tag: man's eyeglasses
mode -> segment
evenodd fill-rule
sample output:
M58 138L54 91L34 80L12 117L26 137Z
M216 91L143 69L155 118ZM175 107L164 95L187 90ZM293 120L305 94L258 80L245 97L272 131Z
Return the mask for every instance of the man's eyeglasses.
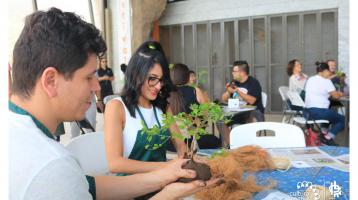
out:
M150 87L154 87L155 86L159 83L160 83L162 87L164 85L164 83L163 79L159 79L159 78L153 76L149 76L148 79L148 84Z
M232 70L233 74L234 73L240 72L240 70Z

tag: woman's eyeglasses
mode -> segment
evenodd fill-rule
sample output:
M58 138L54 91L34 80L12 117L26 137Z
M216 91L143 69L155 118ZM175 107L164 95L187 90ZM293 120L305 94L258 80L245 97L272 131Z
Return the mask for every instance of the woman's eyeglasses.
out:
M159 79L159 78L153 76L149 76L148 79L148 84L150 87L154 87L155 86L159 83L160 83L162 87L164 85L164 83L163 79Z

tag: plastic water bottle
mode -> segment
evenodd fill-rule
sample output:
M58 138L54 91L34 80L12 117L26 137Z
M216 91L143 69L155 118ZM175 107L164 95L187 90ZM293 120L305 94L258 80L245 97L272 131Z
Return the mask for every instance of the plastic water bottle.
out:
M239 96L238 92L234 92L233 94L233 98L238 98Z

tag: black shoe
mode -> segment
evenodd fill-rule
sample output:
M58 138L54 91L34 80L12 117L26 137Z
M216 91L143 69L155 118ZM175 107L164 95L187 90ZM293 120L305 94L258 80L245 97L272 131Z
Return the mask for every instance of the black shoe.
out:
M335 143L333 139L329 139L329 140L325 138L323 134L320 135L320 140L323 145L332 146L337 146L339 145Z

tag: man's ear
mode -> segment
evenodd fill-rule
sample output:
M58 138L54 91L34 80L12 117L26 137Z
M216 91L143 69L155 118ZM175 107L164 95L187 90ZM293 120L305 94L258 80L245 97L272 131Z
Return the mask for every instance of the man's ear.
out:
M47 95L50 97L55 97L57 94L58 83L59 81L60 75L56 68L52 67L47 67L43 72L40 79L42 87Z

